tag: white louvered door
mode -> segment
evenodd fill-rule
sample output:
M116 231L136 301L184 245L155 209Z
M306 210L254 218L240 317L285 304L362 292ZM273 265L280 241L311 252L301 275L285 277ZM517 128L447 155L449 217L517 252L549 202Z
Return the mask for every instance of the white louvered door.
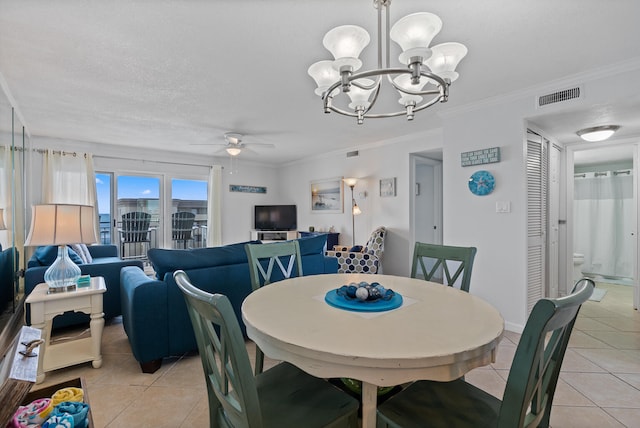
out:
M544 292L546 288L546 248L547 214L548 164L548 152L547 141L530 130L527 134L526 159L527 191L527 225L528 241L527 264L527 314L531 311L532 307L540 298L544 297Z

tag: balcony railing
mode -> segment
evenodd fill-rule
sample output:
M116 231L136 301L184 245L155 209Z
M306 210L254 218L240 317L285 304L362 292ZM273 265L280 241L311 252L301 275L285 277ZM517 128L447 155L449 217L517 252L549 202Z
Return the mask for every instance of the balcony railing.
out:
M100 222L100 236L99 240L101 244L117 244L121 253L124 247L124 254L119 254L122 258L131 259L141 259L146 260L147 257L146 252L151 248L159 248L159 222L156 220L150 222L148 242L122 242L123 233L116 233L115 239L112 239L112 230L110 221ZM207 246L206 242L207 232L207 221L198 221L194 224L191 238L186 243L186 248L203 248ZM171 241L171 248L184 248L185 244L183 242ZM121 231L122 227L122 223L118 221L116 229Z

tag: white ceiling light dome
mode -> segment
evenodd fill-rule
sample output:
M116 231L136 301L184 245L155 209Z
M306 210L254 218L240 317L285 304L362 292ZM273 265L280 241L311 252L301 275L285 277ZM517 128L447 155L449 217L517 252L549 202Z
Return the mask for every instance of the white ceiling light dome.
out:
M594 142L603 141L611 137L621 126L615 125L604 125L602 126L598 126L587 128L577 131L577 135L584 140L590 142Z

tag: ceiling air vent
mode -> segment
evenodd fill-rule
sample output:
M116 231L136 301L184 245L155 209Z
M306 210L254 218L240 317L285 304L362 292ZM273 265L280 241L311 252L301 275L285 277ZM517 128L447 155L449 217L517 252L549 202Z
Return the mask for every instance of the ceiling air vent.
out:
M581 94L582 92L580 87L571 88L544 95L538 97L537 102L537 107L544 107L549 105L567 101L571 100L575 100L581 98Z
M346 156L347 158L351 157L355 157L359 156L359 151L356 150L354 151L347 152Z

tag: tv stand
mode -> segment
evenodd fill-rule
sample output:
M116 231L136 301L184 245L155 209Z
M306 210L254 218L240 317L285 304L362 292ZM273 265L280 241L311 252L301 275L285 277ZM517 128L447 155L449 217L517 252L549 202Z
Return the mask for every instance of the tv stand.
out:
M251 240L259 240L265 242L281 241L292 240L297 238L297 231L269 231L251 230Z

